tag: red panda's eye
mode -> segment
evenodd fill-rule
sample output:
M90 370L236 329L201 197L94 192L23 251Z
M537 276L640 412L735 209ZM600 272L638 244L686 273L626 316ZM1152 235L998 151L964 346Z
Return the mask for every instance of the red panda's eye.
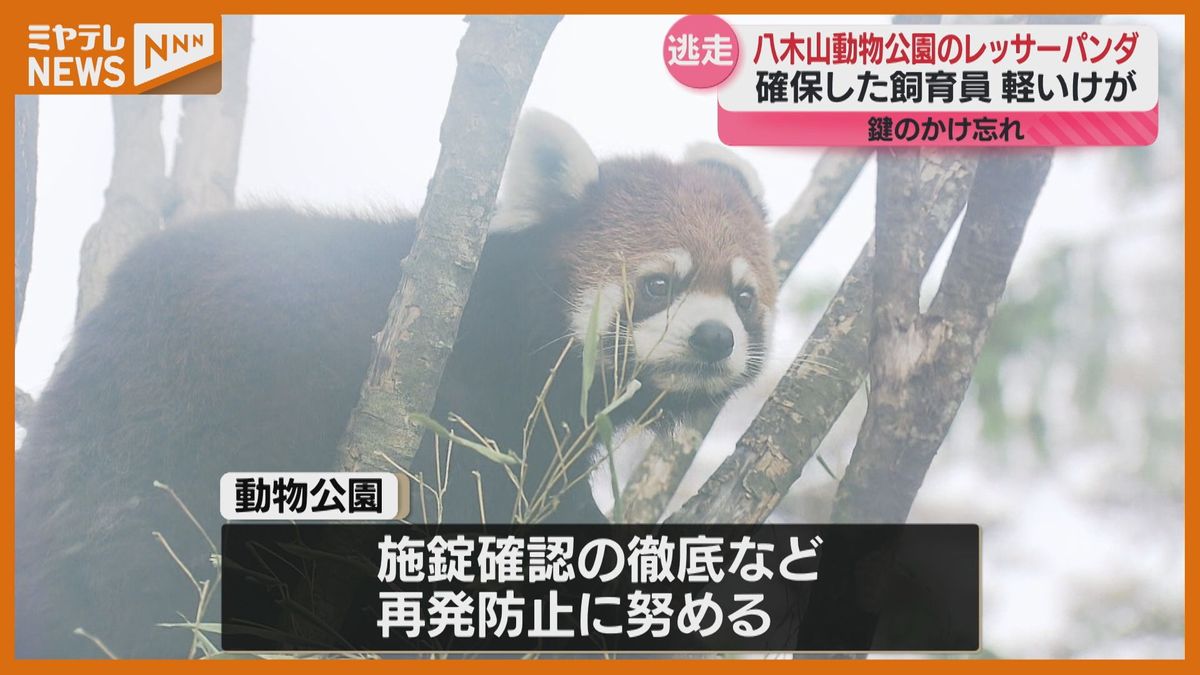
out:
M645 278L642 283L644 292L648 297L658 299L665 298L669 295L670 289L670 279L665 275L661 274L657 274Z
M754 306L756 298L753 289L743 289L738 291L735 297L735 302L738 308L743 311L748 311Z

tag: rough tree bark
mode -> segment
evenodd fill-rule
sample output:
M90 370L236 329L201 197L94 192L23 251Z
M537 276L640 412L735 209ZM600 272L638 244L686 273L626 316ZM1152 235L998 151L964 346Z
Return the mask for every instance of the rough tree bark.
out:
M674 430L671 437L655 438L631 474L621 492L621 505L620 522L631 523L655 523L662 516L692 463L719 411L712 411L693 421Z
M81 249L76 318L77 322L99 303L105 292L108 276L128 251L145 235L161 229L167 190L163 144L161 132L162 100L161 96L113 96L112 100L114 128L114 150L111 179L105 194L105 203L100 218L85 235Z
M873 241L869 241L803 348L731 455L669 521L708 523L761 523L782 499L861 384L866 366L869 322L862 309L870 306ZM925 275L933 257L963 207L975 173L976 158L963 154L924 152L910 168L918 186L909 203L895 207L916 209L916 245L909 263L916 274ZM893 204L879 203L876 211L891 209Z
M790 208L771 228L776 248L775 266L780 282L784 282L832 216L860 174L872 151L863 149L832 149L826 151L818 161L805 188ZM717 415L716 410L695 420L669 438L658 439L649 447L622 490L622 521L632 523L656 522L662 516L693 461Z
M440 135L441 154L418 219L416 243L403 263L405 274L389 308L389 319L377 338L374 358L341 444L342 464L349 470L393 470L392 464L407 468L419 445L424 430L408 418L410 413L426 414L431 411L445 363L451 351L494 206L499 182L525 95L546 43L560 16L472 16L457 53L458 65Z
M904 522L931 463L963 399L993 315L1002 294L1027 221L1048 172L1052 155L1049 150L988 155L980 163L964 219L939 289L925 314L918 309L922 274L917 273L912 261L921 255L917 212L902 207L916 196L915 159L902 154L880 164L879 201L901 207L878 210L876 230L868 408L853 454L835 497L833 516L839 522Z
M169 222L175 223L203 213L228 209L234 207L236 182L247 98L247 78L252 39L252 16L225 16L222 23L222 89L219 95L187 95L182 97L182 111L175 157L171 175L171 188Z

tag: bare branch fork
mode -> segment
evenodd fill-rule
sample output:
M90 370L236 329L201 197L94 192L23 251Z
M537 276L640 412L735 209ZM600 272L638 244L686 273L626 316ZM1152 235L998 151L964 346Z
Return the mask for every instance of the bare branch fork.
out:
M252 16L229 16L223 20L222 93L218 95L191 95L182 97L182 114L174 164L168 181L162 135L162 96L113 96L114 148L112 172L100 219L87 231L81 248L76 317L77 322L103 299L109 276L128 252L146 235L193 215L232 207L246 103L247 74L252 36Z
M926 473L961 404L1032 209L1049 169L1052 155L1049 150L988 155L981 160L962 225L938 291L925 314L919 311L921 275L911 260L921 249L913 213L903 207L916 191L916 157L898 153L880 162L879 203L892 206L877 210L875 262L872 275L874 299L867 412L850 462L835 497L833 519L844 522L905 522Z
M170 201L168 218L173 224L203 213L233 208L235 200L235 191L248 91L248 70L252 39L252 16L224 16L222 23L222 86L220 96L204 95L184 96L174 163L171 173Z
M408 418L411 413L427 414L431 411L446 361L452 348L483 244L515 126L528 88L545 46L560 16L473 16L457 52L458 65L440 135L441 154L417 223L417 237L403 265L405 274L390 306L387 323L376 339L376 352L340 447L343 466L350 470L390 470L394 465L408 467L420 443L424 429Z
M175 161L170 181L166 178L164 148L161 134L162 96L113 96L114 147L112 171L100 219L88 229L81 247L76 313L77 322L103 299L109 275L141 238L181 219L198 214L232 207L246 102L247 80L253 17L232 15L223 22L222 94L182 97L183 113ZM14 338L19 330L31 264L36 196L38 108L37 96L15 96L16 197L15 202L16 265ZM15 410L19 424L31 416L35 403L29 394L16 389Z

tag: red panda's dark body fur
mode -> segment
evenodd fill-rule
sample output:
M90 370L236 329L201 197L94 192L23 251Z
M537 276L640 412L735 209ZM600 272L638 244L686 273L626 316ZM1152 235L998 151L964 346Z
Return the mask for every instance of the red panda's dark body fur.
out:
M155 480L171 486L212 537L219 533L218 479L228 471L297 471L335 469L336 445L355 402L405 256L413 238L414 221L374 222L277 209L220 214L153 237L138 247L114 273L104 302L83 320L40 401L17 461L16 654L23 657L97 657L93 644L70 633L78 625L97 635L120 657L180 657L192 640L185 630L153 627L193 615L197 592L152 533L160 532L183 563L203 577L210 576L209 545ZM433 413L440 420L457 413L506 450L520 451L526 419L571 330L570 315L582 283L590 276L617 273L613 264L689 237L728 271L729 248L762 272L762 305L774 302L768 240L758 204L730 172L702 164L678 165L650 158L602 165L599 178L581 198L550 208L529 228L489 236ZM500 467L462 447L455 450L441 517L445 522L479 522L479 501L473 470L481 472L488 522L510 519L516 491ZM617 426L640 415L660 395L666 421L703 406L719 405L727 395L663 393L649 383L613 417ZM580 429L581 362L576 348L559 370L550 396L551 418ZM586 479L564 495L549 519L570 522L601 520ZM554 453L543 430L530 443L527 485L537 485ZM427 434L413 470L435 476L432 434ZM765 310L744 318L752 340L765 341ZM598 393L590 398L593 414L605 400ZM571 479L590 465L581 461Z

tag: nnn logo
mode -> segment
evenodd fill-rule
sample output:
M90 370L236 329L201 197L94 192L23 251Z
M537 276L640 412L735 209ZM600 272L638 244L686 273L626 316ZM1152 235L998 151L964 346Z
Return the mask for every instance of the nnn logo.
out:
M210 23L158 23L154 24L134 24L134 51L133 80L135 87L214 55L214 25Z

